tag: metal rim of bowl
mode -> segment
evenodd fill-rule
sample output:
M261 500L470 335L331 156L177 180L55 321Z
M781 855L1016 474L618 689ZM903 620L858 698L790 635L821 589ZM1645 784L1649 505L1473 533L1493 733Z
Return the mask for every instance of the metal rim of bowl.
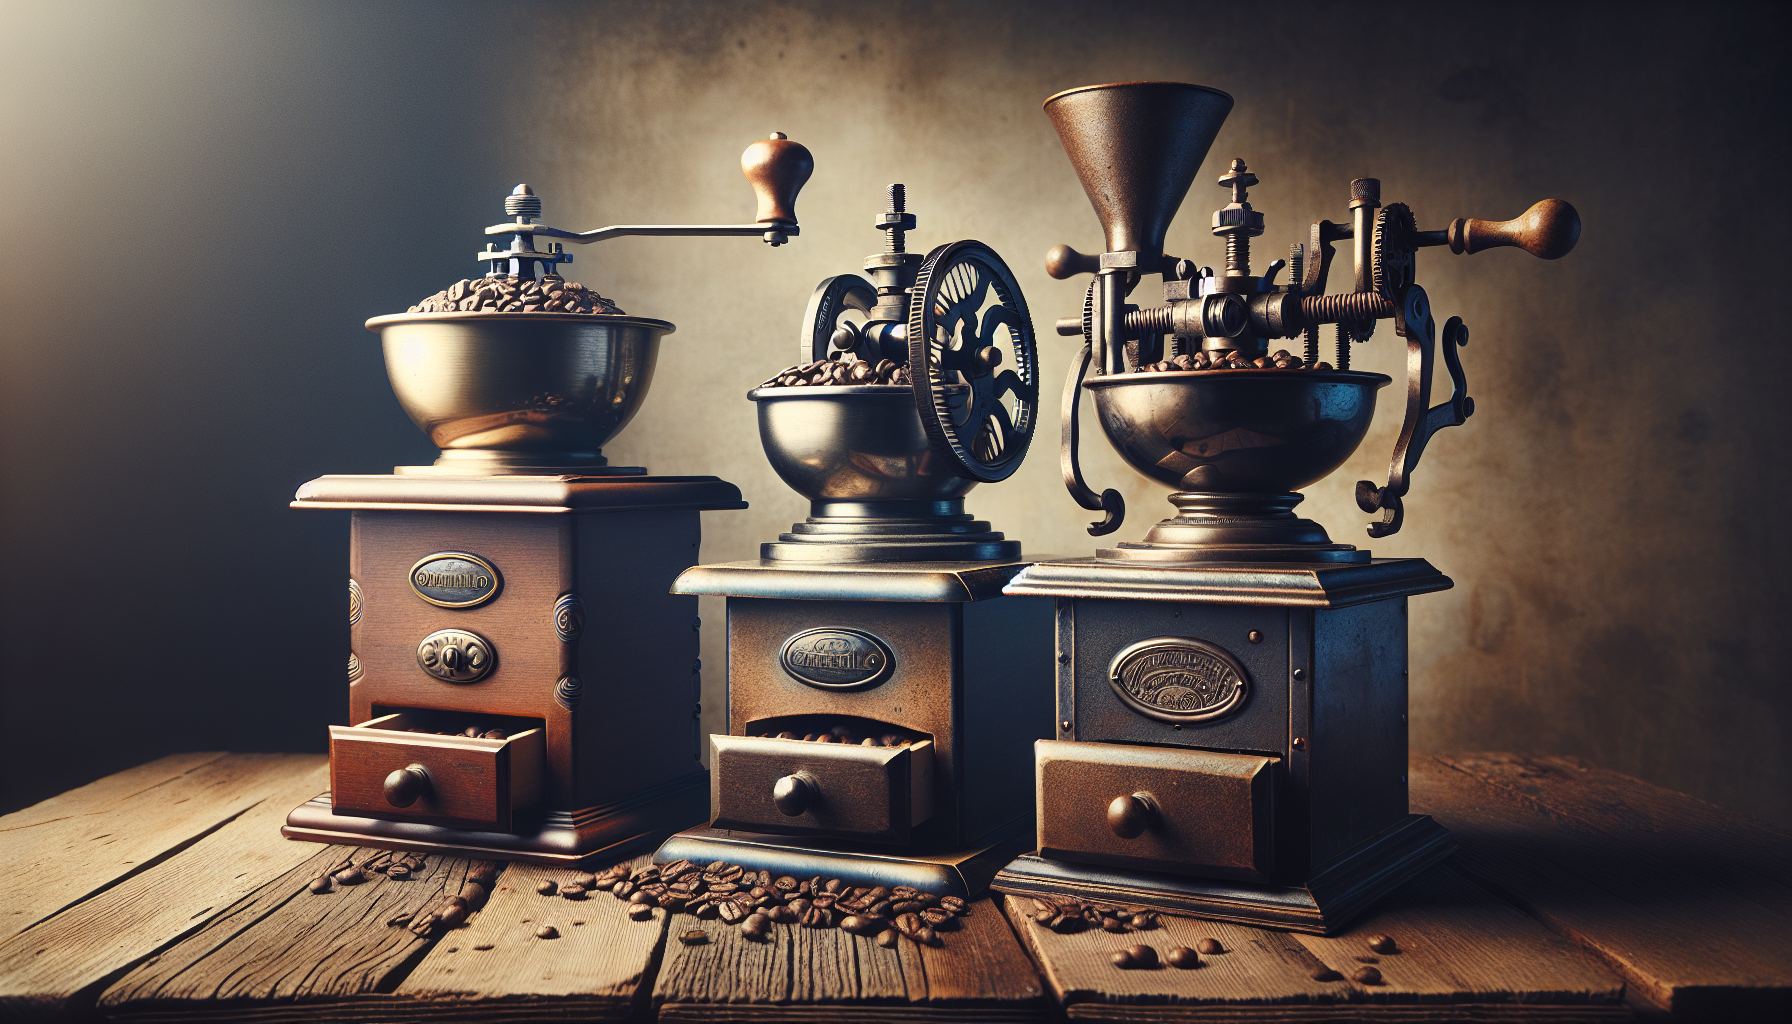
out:
M639 326L657 329L666 334L674 333L676 329L672 323L656 319L623 314L570 313L560 312L501 312L468 311L460 312L387 314L371 318L365 322L366 329L377 332L380 328L403 323L459 322L497 321L502 322L532 321L598 323Z
M812 397L835 397L855 395L876 395L913 394L913 387L907 384L887 385L862 385L808 385L800 387L757 387L748 392L747 398L751 401L774 399ZM942 389L949 394L959 394L968 393L969 385L949 385Z
M1230 378L1257 380L1279 380L1316 381L1324 383L1362 384L1374 383L1379 387L1391 384L1394 379L1385 374L1365 371L1357 371L1253 368L1249 369L1147 371L1105 375L1085 380L1084 388L1098 389L1122 386L1131 383L1162 383L1170 380L1185 379L1208 380Z

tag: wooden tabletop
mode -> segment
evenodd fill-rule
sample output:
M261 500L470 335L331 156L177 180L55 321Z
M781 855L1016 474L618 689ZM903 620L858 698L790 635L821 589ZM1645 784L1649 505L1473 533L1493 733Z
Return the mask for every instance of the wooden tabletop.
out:
M0 1020L459 1021L588 1020L739 1021L1012 1021L1058 1019L1125 1021L1792 1020L1792 836L1737 814L1570 759L1488 754L1414 757L1412 809L1434 815L1455 833L1463 852L1389 898L1344 935L1322 938L1177 917L1125 938L1100 931L1057 935L1034 921L1031 899L984 898L932 949L903 941L892 948L837 930L774 926L767 942L748 941L737 928L658 910L636 922L608 894L576 902L536 893L539 881L569 879L565 869L504 865L487 904L460 927L429 938L394 923L452 896L480 862L432 855L408 882L381 877L316 895L306 885L322 871L377 852L282 840L278 829L289 809L327 788L327 765L319 755L193 753L172 756L108 777L0 820ZM1107 959L1119 946L1141 941L1162 951L1204 939L1222 946L1193 969L1118 970ZM1398 952L1372 952L1368 936L1393 935ZM1349 975L1372 963L1380 982L1358 982ZM677 936L696 928L708 941L686 946Z

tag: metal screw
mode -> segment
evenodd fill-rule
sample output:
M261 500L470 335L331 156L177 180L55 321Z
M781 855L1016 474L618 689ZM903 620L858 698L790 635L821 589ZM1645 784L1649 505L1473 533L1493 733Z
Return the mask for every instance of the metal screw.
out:
M1296 737L1290 742L1293 749L1302 751L1306 750L1307 742L1304 737Z
M1061 724L1063 731L1069 731L1072 727L1072 722L1069 720L1064 720Z
M1304 678L1304 669L1300 668L1295 668L1292 673L1293 679L1300 680Z
M1249 642L1254 644L1261 643L1263 639L1263 634L1259 631L1253 630L1248 633Z
M900 214L905 212L905 185L900 183L888 185L889 213ZM905 230L900 222L888 230L886 241L887 251L891 253L905 253Z

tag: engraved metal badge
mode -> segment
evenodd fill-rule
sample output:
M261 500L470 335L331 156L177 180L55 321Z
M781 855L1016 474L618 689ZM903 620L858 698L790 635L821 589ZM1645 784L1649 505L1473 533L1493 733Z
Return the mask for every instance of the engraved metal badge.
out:
M1154 637L1137 642L1121 650L1109 664L1109 681L1122 700L1134 710L1151 718L1179 723L1215 720L1240 710L1249 693L1248 675L1242 664L1221 647L1201 640L1177 637Z
M414 592L424 600L436 606L448 608L471 608L487 602L498 593L502 580L493 565L478 556L463 552L439 552L422 558L410 568L409 581Z
M841 628L819 628L798 633L786 640L779 653L780 664L789 675L801 682L818 688L834 690L868 688L885 680L893 669L895 659L888 646L877 637L864 631Z
M361 617L363 604L362 599L362 592L359 583L351 577L349 581L349 624L352 626L358 623Z
M583 602L578 594L569 592L560 596L553 609L553 618L556 634L562 642L571 643L578 641L582 636L585 626L585 614Z
M457 629L443 629L430 634L417 647L417 660L420 667L433 676L446 681L458 683L474 682L489 674L495 662L495 651L486 639L469 631Z
M570 675L559 678L554 689L554 695L556 702L569 711L575 710L582 699L583 689L582 681L577 676Z

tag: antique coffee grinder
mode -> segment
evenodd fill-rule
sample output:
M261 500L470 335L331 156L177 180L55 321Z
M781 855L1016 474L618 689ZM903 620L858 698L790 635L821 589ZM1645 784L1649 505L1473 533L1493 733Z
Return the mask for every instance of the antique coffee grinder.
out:
M711 821L668 840L656 860L724 861L798 877L839 877L854 885L905 885L942 895L975 895L1004 862L1031 844L1027 754L1033 740L1050 735L1050 605L1034 599L1002 597L1001 587L1022 568L1020 545L964 511L964 497L977 483L1002 481L1019 468L1037 420L1036 350L1026 303L1009 269L993 251L975 240L938 246L925 257L906 251L905 235L916 225L899 184L877 226L887 232L887 249L865 261L872 282L853 274L828 278L815 290L800 331L800 362L751 391L764 449L781 478L811 501L811 515L750 561L693 567L680 575L673 592L728 597L728 734L711 736Z
M1416 250L1445 244L1456 254L1513 245L1550 260L1568 253L1579 236L1578 216L1566 202L1545 201L1510 223L1457 219L1446 230L1420 231L1406 206L1381 203L1376 179L1352 181L1347 223L1322 222L1258 277L1249 250L1265 223L1247 199L1257 179L1240 160L1219 180L1232 194L1211 225L1227 248L1223 275L1163 253L1166 230L1233 102L1216 90L1175 83L1134 83L1069 89L1044 104L1105 229L1107 251L1096 258L1059 246L1047 256L1053 277L1095 273L1079 317L1058 321L1059 333L1084 339L1064 393L1064 480L1078 503L1106 514L1089 532L1112 533L1125 513L1117 491L1097 495L1084 484L1076 456L1078 397L1091 391L1103 433L1131 466L1171 488L1177 515L1156 525L1140 543L1121 543L1090 558L1042 562L1020 572L1005 593L1054 597L1057 605L1057 737L1036 743L1037 852L1009 864L993 885L1004 892L1055 892L1325 934L1451 851L1450 835L1428 817L1407 812L1407 598L1453 585L1422 558L1376 559L1293 513L1302 489L1339 467L1365 437L1384 375L1349 370L1350 349L1389 317L1408 350L1405 419L1386 486L1357 485L1360 507L1384 515L1368 532L1378 538L1399 530L1409 481L1430 437L1473 413L1459 356L1468 331L1456 317L1443 325L1442 352L1454 394L1429 405L1438 335L1426 293L1413 281ZM1355 271L1349 291L1325 294L1335 243L1349 244ZM1142 308L1126 300L1147 275L1162 276L1164 305ZM1321 361L1320 326L1336 325L1336 365ZM1299 337L1303 355L1273 349L1276 339Z
M814 166L806 148L776 134L749 147L741 163L760 200L755 224L618 226L577 234L538 224L542 203L525 184L504 201L509 221L485 229L510 241L477 255L490 269L404 313L373 318L394 391L408 415L443 451L433 467L398 467L392 475L323 476L302 486L293 507L352 509L349 594L351 726L330 727L331 791L293 810L282 832L291 838L569 864L649 845L703 817L707 778L699 760L697 600L667 593L675 575L698 559L700 510L745 508L737 487L715 477L651 477L643 467L610 467L600 449L632 419L645 397L667 321L626 315L557 272L571 258L558 240L585 243L626 235L756 235L777 246L798 233L793 201Z

